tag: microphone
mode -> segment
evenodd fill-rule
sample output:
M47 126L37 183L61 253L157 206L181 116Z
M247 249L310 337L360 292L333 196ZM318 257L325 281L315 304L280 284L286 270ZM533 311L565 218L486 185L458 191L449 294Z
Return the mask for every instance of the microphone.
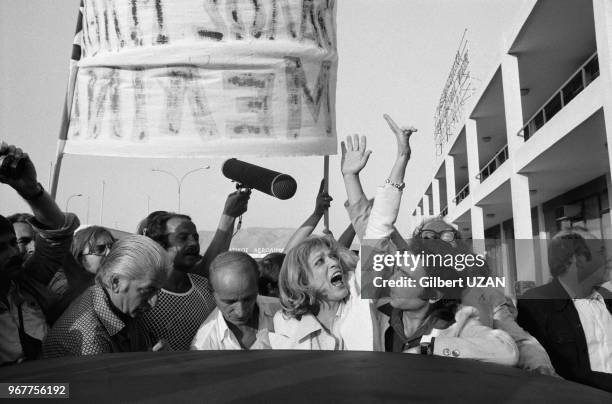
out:
M238 183L245 187L254 189L282 200L285 200L293 197L297 189L297 183L291 176L271 170L239 160L235 158L227 159L223 164L222 169L223 175L229 179Z

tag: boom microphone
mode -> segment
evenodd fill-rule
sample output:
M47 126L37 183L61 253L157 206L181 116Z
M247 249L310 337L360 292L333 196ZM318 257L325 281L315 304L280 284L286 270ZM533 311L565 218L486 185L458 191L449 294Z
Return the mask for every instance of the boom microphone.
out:
M297 189L297 183L291 176L274 171L233 158L225 161L222 167L222 172L224 176L248 188L252 188L282 200L285 200L293 197Z

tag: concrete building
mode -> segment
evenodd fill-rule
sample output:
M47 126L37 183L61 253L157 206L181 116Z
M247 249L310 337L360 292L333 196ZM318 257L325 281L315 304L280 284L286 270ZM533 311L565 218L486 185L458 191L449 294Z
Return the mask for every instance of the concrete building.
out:
M486 242L475 242L476 249L486 250L495 274L506 276L506 293L515 294L514 287L546 283L550 278L547 262L546 240L559 230L572 225L582 225L598 237L612 239L612 220L610 216L611 154L608 145L612 136L612 2L608 0L540 0L532 3L522 11L513 30L507 34L501 59L467 107L463 123L458 131L449 136L436 163L433 176L418 205L410 208L415 216L440 214L456 225L464 237Z

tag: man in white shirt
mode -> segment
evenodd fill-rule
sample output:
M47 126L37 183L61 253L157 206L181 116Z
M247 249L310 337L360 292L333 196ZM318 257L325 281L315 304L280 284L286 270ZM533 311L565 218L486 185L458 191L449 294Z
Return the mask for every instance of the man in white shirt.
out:
M191 350L222 350L265 349L270 348L267 333L273 331L273 319L275 312L280 309L280 304L277 298L258 295L258 267L256 261L244 252L230 251L219 255L210 265L210 281L213 291L214 298L217 306L203 323L197 332L191 344Z
M561 232L554 236L549 247L549 266L554 280L547 284L527 291L518 302L518 323L540 341L547 351L558 374L568 379L612 391L612 293L599 286L609 280L610 272L609 252L601 240L597 240L584 229L575 228Z

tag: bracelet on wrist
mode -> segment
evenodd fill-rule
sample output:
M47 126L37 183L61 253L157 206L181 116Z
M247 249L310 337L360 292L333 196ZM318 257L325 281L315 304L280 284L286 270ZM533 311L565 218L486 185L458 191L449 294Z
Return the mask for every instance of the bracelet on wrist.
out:
M402 191L405 187L405 182L397 183L392 182L388 177L385 182L386 183L400 191Z
M38 182L37 185L37 189L38 189L36 193L32 195L26 195L20 192L19 193L20 196L27 201L34 201L41 197L44 193L45 191L43 186Z

